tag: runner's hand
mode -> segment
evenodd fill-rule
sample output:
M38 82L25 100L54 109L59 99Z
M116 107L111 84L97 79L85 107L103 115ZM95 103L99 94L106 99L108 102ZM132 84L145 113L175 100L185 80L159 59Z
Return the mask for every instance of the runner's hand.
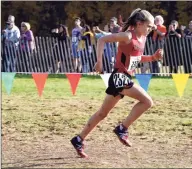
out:
M97 73L101 73L102 71L102 62L96 62L95 67L94 65L94 69Z
M163 49L158 49L153 56L154 59L157 60L161 60L163 57L163 53L164 55Z

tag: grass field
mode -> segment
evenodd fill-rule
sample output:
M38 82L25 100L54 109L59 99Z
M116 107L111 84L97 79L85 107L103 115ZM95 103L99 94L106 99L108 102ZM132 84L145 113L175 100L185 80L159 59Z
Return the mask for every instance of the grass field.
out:
M138 119L129 129L130 139L133 143L133 147L129 148L122 145L112 132L113 128L123 119L127 116L136 101L126 97L118 103L105 120L102 121L91 134L87 137L85 151L90 155L90 159L82 159L78 158L75 151L69 141L73 136L79 132L90 117L100 106L105 95L105 85L100 77L92 76L85 76L81 78L75 95L73 97L68 80L63 76L49 75L44 89L43 96L39 98L35 84L31 76L17 76L14 81L11 95L7 95L5 91L4 85L2 85L2 167L18 167L41 168L63 168L114 167L114 168L121 167L128 168L135 167L139 168L150 167L188 168L192 167L192 160L191 156L192 148L192 86L192 79L189 79L182 98L180 98L177 93L174 82L171 78L152 78L150 82L148 92L153 98L155 105Z

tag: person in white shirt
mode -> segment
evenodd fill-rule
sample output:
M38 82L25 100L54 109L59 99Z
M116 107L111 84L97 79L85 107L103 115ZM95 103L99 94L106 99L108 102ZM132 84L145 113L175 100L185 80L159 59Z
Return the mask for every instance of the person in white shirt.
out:
M16 55L15 51L19 48L17 48L19 44L20 32L19 28L15 25L15 17L11 15L9 15L8 20L6 23L6 28L7 29L3 30L4 53L3 59L5 60L5 65L4 63L5 71L8 72L15 72L16 70Z
M3 32L4 34L5 42L7 45L11 43L15 44L15 46L18 46L19 45L20 31L18 27L16 26L14 20L15 22L15 17L11 15L9 15L8 20L6 23L7 27Z

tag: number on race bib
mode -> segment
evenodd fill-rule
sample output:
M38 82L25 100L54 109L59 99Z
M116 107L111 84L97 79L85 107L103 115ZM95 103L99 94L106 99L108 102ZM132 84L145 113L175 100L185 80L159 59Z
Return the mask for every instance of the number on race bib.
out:
M128 69L128 71L132 71L132 70L136 69L136 68L141 60L141 56L137 56L135 57L131 56L130 59L130 63Z
M130 83L130 79L128 77L121 73L115 73L113 76L113 81L115 85L116 88L119 88L129 84Z
M131 67L130 65L130 70L132 70L136 69L137 65L138 65L139 61L133 61Z

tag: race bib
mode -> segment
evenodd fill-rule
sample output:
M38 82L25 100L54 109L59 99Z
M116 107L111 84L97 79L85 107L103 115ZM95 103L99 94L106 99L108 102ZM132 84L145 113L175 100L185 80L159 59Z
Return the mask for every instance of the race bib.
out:
M128 78L130 77L128 77L122 73L115 73L113 76L113 81L115 85L116 88L120 88L130 84L131 80Z
M130 56L130 65L129 63L128 71L133 71L131 70L137 69L135 68L139 65L138 64L141 60L141 56L137 56L137 57Z
M72 43L76 43L77 41L77 37L72 37Z

